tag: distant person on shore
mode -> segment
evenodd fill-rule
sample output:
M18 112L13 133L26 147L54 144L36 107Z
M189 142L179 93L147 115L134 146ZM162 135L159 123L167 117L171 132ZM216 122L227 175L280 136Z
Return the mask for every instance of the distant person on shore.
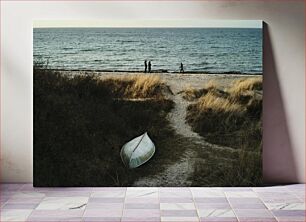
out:
M180 73L184 73L184 67L182 62L180 65Z
M148 64L148 72L151 73L151 61L149 61Z
M147 60L145 60L144 63L145 68L144 72L146 73L147 71Z

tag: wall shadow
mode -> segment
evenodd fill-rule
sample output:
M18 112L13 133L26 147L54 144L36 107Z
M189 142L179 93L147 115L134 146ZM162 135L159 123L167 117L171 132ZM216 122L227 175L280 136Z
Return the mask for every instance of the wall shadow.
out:
M296 165L293 153L286 114L281 88L273 51L273 45L271 41L271 37L269 31L269 25L264 22L263 27L263 83L264 98L263 101L263 171L264 183L268 185L277 184L285 184L298 182Z

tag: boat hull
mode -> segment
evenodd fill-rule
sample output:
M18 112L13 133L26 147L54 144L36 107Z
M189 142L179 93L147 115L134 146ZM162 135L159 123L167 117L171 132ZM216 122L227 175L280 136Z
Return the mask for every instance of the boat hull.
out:
M155 146L151 139L150 138L147 133L145 133L141 135L124 144L120 152L121 158L126 167L131 168L136 168L142 165L152 158L155 152Z

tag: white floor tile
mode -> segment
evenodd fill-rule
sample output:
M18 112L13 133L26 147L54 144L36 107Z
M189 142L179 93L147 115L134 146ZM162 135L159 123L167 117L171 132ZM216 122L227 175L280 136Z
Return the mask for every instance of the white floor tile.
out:
M32 210L28 210L12 209L8 209L4 210L1 210L1 221L5 222L10 221L20 221L18 222L25 221L27 219L30 214L31 214Z
M38 206L36 209L39 210L60 210L79 209L84 209L86 205L88 202L88 197L47 197L42 200L42 201Z

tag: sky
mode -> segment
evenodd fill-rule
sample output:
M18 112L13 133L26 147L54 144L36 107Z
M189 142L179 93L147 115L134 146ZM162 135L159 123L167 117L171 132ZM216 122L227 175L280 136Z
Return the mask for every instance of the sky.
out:
M201 20L37 20L33 22L33 27L36 28L64 27L140 27L152 27L150 28L157 27L201 27L206 28L204 27L213 28L262 28L262 21L258 20L206 20Z

